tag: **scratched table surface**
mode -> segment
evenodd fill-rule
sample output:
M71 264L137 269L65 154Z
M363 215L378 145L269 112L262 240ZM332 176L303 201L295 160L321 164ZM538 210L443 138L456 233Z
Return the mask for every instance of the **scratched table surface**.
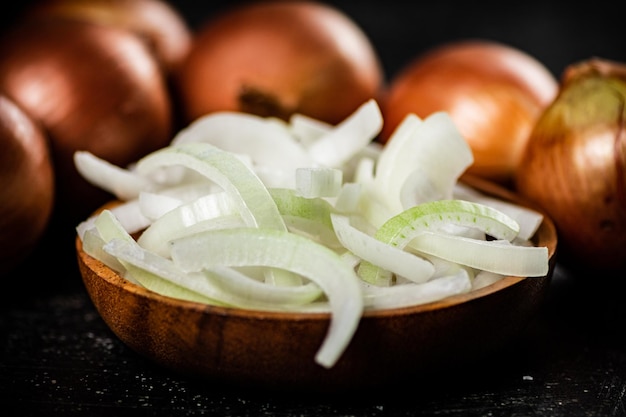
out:
M592 271L582 271L558 263L543 308L511 344L485 360L477 361L442 377L431 376L406 384L391 385L375 392L340 394L289 393L245 390L213 381L195 380L166 371L134 353L115 337L98 315L84 289L75 263L73 225L54 221L41 244L28 260L4 281L8 284L0 291L0 414L7 416L180 416L201 415L224 416L531 416L626 416L626 309L623 276L610 276ZM622 22L618 13L596 1L592 5L566 6L537 2L460 5L443 1L425 5L389 1L343 2L332 3L345 10L367 31L379 52L390 77L414 54L437 43L456 38L479 37L501 40L523 48L543 61L557 76L568 63L594 56L626 61ZM188 0L175 3L195 28L227 3L214 2L210 5ZM12 18L3 11L2 25L10 24Z

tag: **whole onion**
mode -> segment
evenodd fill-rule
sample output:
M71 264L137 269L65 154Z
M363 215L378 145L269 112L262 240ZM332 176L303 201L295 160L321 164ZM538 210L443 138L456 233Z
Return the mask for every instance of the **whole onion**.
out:
M519 193L540 205L553 219L558 230L564 259L572 263L602 270L626 270L626 64L599 59L591 59L571 65L564 71L559 94L551 105L546 109L533 130L517 173L516 184Z
M340 122L368 99L379 98L383 84L383 71L376 52L365 33L346 15L337 9L321 3L303 1L295 2L270 1L246 4L229 10L208 20L196 33L192 48L181 68L178 78L178 83L185 114L189 122L206 113L218 111L241 111L264 116L272 116L285 119L296 112L333 124Z
M468 173L510 186L529 133L541 112L555 97L558 87L558 81L543 64L527 53L511 46L491 41L477 39L456 41L440 45L418 56L391 79L383 110L385 121L381 138L385 142L407 113L414 113L423 118L436 111L447 111L472 149L475 161Z
M51 216L54 199L54 173L45 135L42 129L20 108L10 99L0 93L0 189L0 277L6 275L28 256L44 234Z
M139 36L149 47L166 73L175 71L187 54L192 42L192 35L191 30L182 16L168 1L156 0L43 0L30 9L27 15L28 19L73 19L113 26L129 30Z
M35 24L20 24L0 41L0 88L44 128L49 138L57 182L56 200L60 210L75 218L82 218L111 197L85 181L78 173L73 162L73 153L78 150L87 150L116 165L125 166L144 155L169 143L172 127L171 103L165 80L155 59L144 44L134 35L125 30L78 21L49 20Z

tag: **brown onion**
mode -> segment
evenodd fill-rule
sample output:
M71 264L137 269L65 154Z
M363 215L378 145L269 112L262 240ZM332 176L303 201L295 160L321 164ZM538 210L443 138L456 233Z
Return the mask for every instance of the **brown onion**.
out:
M569 66L564 72L559 94L552 104L546 109L533 130L519 168L516 179L518 192L541 206L553 219L558 230L564 259L576 264L592 267L599 270L626 269L626 64L597 59L591 59Z
M124 166L169 143L172 126L171 106L166 84L155 59L137 37L124 30L76 21L58 21L54 20L31 25L20 25L1 40L0 47L0 88L38 122L44 127L49 138L57 180L57 202L62 206L60 210L82 217L111 197L88 183L78 174L73 162L73 153L78 150L87 150L117 165Z
M35 19L47 19L51 18L74 19L114 26L132 31L143 39L152 51L166 73L174 71L180 64L188 52L192 41L192 33L182 15L168 2L157 0L44 0L29 11L28 18Z
M54 198L54 174L45 136L43 130L20 108L11 100L0 93L0 189L0 277L6 275L25 259L39 242L47 227L51 216Z
M475 160L468 173L510 186L528 136L541 111L550 103L557 93L558 83L556 79L544 65L528 54L511 46L484 40L463 40L440 45L417 57L391 80L383 111L385 123L381 137L384 143L407 113L414 113L423 118L436 111L447 111L472 149Z
M270 1L249 4L232 9L206 22L196 35L193 46L179 73L179 85L186 116L189 121L207 113L225 110L242 111L263 116L273 116L285 119L296 112L333 124L341 121L367 100L378 97L382 89L383 75L378 56L366 35L347 15L330 6L313 2L291 2Z

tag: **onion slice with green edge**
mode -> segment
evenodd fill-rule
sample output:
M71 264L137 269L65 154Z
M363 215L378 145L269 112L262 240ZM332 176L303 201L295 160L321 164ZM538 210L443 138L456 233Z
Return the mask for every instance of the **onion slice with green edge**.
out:
M545 276L549 269L549 257L548 248L544 247L526 246L515 245L505 240L495 241L485 241L430 231L424 231L413 237L409 244L410 248L422 253L433 255L466 266L503 275L525 277L538 277Z
M266 187L254 172L233 154L207 143L192 143L170 146L151 153L138 161L136 167L137 172L143 175L148 175L151 171L170 166L181 166L197 172L218 185L231 197L244 221L250 226L286 230L286 227L275 203Z
M270 188L269 191L274 199L286 225L291 232L298 233L306 236L333 249L339 249L341 245L337 238L330 219L330 215L333 210L332 204L320 197L308 198L298 195L297 191L293 189L283 188Z
M221 218L219 217L236 215L240 217L237 209L227 193L225 192L217 192L208 194L188 203L178 206L164 214L150 224L142 233L137 240L139 245L156 253L165 257L169 257L169 249L168 242L174 238L178 237L182 234L186 234L185 230L190 227L207 220Z
M511 217L519 224L520 230L517 237L526 240L530 239L536 232L543 220L543 215L535 210L496 198L488 196L462 183L458 183L455 188L453 195L455 199L461 199L487 205L501 211Z
M197 272L185 272L172 261L124 240L120 239L113 239L104 245L103 250L126 264L133 266L163 279L173 284L213 300L213 304L249 309L272 310L289 310L289 306L296 306L312 302L323 294L320 288L315 284L311 282L298 286L276 286L257 281L242 273L227 267L219 266ZM134 275L138 274L135 269Z
M512 219L500 211L484 205L460 200L438 200L420 204L403 211L386 222L376 231L374 237L384 243L403 250L411 240L422 232L428 230L435 230L450 224L474 228L478 229L498 239L505 239L509 241L515 238L519 231L519 225ZM368 261L364 261L359 265L358 275L369 283L386 282L390 280L391 271Z
M324 246L316 243L311 240L292 233L270 229L248 228L239 228L206 232L171 241L171 253L173 261L186 271L199 271L219 265L233 267L240 266L260 266L284 269L305 277L318 285L324 292L329 301L331 312L331 321L327 335L316 355L316 362L325 367L332 367L349 343L357 327L363 311L363 298L359 281L353 269L336 253Z
M314 163L303 147L294 137L286 124L281 121L249 114L223 111L211 113L198 119L182 130L173 138L171 145L176 146L189 143L207 143L229 152L250 156L254 166L277 167L279 171L286 172L285 178L293 181L293 172L298 168L304 166L312 166ZM293 184L268 184L274 186L285 186Z
M434 270L432 263L418 256L381 241L359 230L351 225L349 217L337 214L331 214L331 218L336 233L340 241L346 248L364 261L394 273L417 283L423 283L433 276ZM379 277L360 273L359 277L368 283L380 286L391 286L391 276Z
M538 212L485 195L457 181L473 159L470 148L445 113L436 113L423 120L410 113L383 148L371 143L382 122L376 102L368 101L344 121L334 127L303 116L294 116L289 122L238 113L222 113L205 116L178 134L169 146L149 154L127 168L116 167L88 153L76 153L75 162L85 177L124 201L83 221L76 228L86 253L101 261L127 279L164 296L228 307L290 312L330 314L330 327L314 359L325 368L334 365L351 340L364 311L412 306L435 301L487 285L506 276L545 276L550 269L548 248L532 246L531 239L544 218Z
M83 250L86 253L90 256L98 260L116 272L121 275L124 273L125 269L121 262L115 257L106 252L103 248L106 243L99 233L94 225L92 223L91 227L84 230L81 241Z
M287 227L265 185L252 169L233 154L208 143L198 142L193 142L171 146L153 152L138 161L136 167L137 172L144 175L163 167L180 166L196 172L204 176L218 185L231 197L245 223L249 226L287 231ZM297 285L301 283L294 275L279 270L267 272L267 280L281 285Z
M123 275L134 282L137 282L146 288L157 293L167 295L174 298L205 303L214 303L214 300L208 298L175 284L168 282L161 277L137 267L132 264L118 258L119 262L125 269L127 273ZM130 245L139 246L131 235L127 233L123 226L110 210L104 210L95 217L94 225L100 236L106 245L113 240L118 240L126 242Z

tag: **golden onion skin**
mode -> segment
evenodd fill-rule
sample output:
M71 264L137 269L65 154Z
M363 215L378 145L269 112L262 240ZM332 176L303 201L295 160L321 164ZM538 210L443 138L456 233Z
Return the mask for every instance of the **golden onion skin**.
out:
M347 16L337 9L322 3L306 1L301 2L269 1L238 6L206 21L196 32L192 47L176 77L186 120L191 121L205 114L218 111L241 111L266 117L288 118L296 112L333 124L339 123L369 99L381 97L384 81L383 69L376 52L365 33Z
M0 94L0 251L0 277L7 275L30 254L43 236L51 218L54 200L54 174L46 137L42 129L25 112L6 96Z
M20 25L0 41L0 88L44 128L49 139L56 177L56 200L60 213L75 219L82 219L112 197L86 181L76 170L73 160L74 151L86 150L118 166L126 166L148 153L167 145L171 137L173 121L171 102L166 81L156 60L138 37L126 30L79 21L52 20Z
M163 69L168 74L176 70L188 52L192 41L192 33L184 18L171 3L163 0L42 0L28 10L26 18L36 20L58 19L77 20L113 26L128 30L134 33L142 39L150 49Z
M558 230L562 256L568 263L601 270L626 270L626 64L618 63L595 58L569 66L564 72L558 96L540 118L531 134L516 177L516 188L521 195L541 206L553 219Z
M423 118L437 111L447 111L472 149L475 162L468 168L467 173L508 186L512 185L517 167L529 134L541 113L551 103L558 91L558 81L542 63L527 53L509 45L484 39L465 39L439 45L417 56L392 79L383 106L384 124L380 139L385 143L407 114L412 112Z

